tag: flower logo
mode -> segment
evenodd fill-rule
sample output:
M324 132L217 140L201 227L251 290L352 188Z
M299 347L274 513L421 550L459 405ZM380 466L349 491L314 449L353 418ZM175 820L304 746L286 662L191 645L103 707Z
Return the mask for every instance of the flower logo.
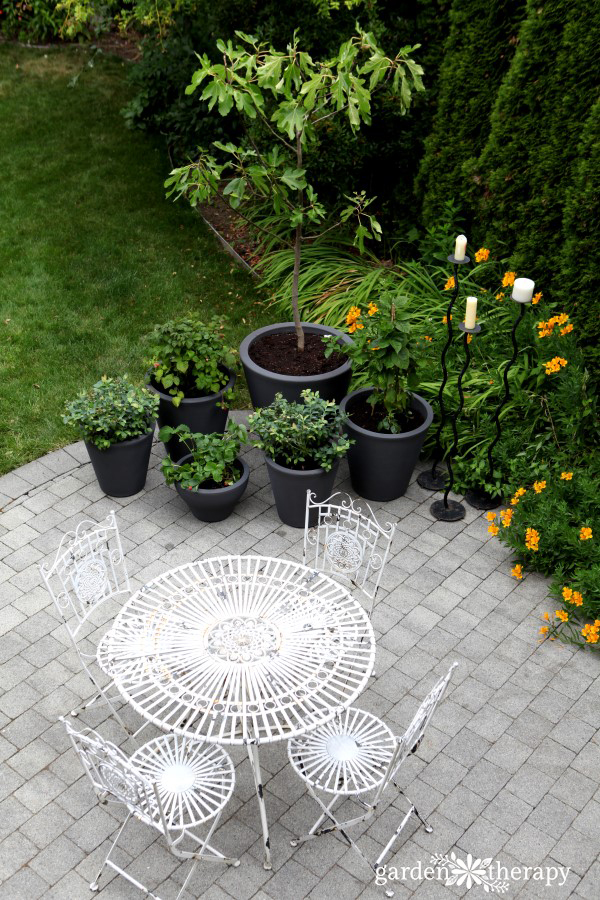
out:
M474 885L482 886L486 893L492 892L502 893L508 890L508 882L491 878L488 870L492 862L492 858L475 858L469 853L464 861L452 851L449 856L438 854L431 857L431 862L440 867L445 867L449 875L445 881L446 886L456 885L460 887L464 885L468 891Z

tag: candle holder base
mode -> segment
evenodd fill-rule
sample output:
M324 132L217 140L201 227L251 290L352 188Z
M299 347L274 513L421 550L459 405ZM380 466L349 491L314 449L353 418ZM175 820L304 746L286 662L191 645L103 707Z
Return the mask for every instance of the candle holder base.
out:
M444 489L445 486L446 472L440 472L434 476L430 470L419 473L417 480L418 485L426 490L433 491L439 491Z
M469 489L465 495L465 501L472 507L479 510L490 510L496 508L501 505L502 499L500 495L493 496L488 492L482 489Z
M449 522L459 521L465 517L466 510L462 503L448 499L446 506L443 500L439 500L432 503L430 507L430 512L437 520Z

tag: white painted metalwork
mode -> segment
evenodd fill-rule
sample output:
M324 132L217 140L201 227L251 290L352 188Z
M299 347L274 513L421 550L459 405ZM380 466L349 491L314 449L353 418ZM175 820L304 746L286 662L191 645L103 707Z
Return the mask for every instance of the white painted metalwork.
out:
M333 720L305 735L288 741L288 752L291 763L297 773L304 781L310 794L321 809L321 815L308 833L293 840L292 846L331 832L339 832L374 871L382 863L413 814L429 833L431 828L408 798L409 809L375 862L369 860L348 833L348 829L365 822L373 816L385 790L391 782L403 794L395 779L400 767L409 754L416 752L423 738L426 727L445 692L456 664L454 662L446 675L435 686L422 703L410 724L402 736L396 738L386 724L370 713L354 708L344 710ZM355 798L364 811L353 818L338 822L333 812L334 807L348 798ZM317 791L334 796L327 804L320 798ZM363 795L370 793L370 800L365 800ZM323 825L327 819L332 824Z
M394 523L388 523L385 527L380 525L370 507L366 504L369 515L365 514L360 506L347 494L340 492L334 494L323 502L317 502L314 494L307 490L303 559L306 564L348 582L365 596L367 611L371 615L395 530ZM316 520L316 524L311 527L310 523Z
M61 718L78 755L101 803L114 802L125 806L128 812L95 879L90 885L91 891L99 891L99 879L107 865L155 900L161 899L112 860L111 855L132 816L159 831L166 839L169 850L181 861L193 860L192 866L176 899L181 898L200 860L219 862L235 866L239 865L239 860L225 857L208 843L233 792L235 776L232 760L223 748L174 735L163 735L143 745L129 758L116 746L91 729L77 731L65 719ZM208 831L204 838L199 837L198 826L207 826ZM185 841L197 849L182 849Z
M258 750L259 745L303 734L334 718L337 709L347 707L361 693L372 671L375 649L372 627L362 606L336 581L299 563L260 556L224 556L191 563L165 573L134 594L121 610L98 654L98 661L121 693L143 717L164 730L212 742L247 746L258 795L265 842L265 865L271 865Z
M130 585L115 514L111 512L102 524L84 519L75 530L64 534L52 564L40 567L41 574L56 607L65 624L69 636L83 668L92 682L97 693L84 706L72 711L73 715L99 701L106 703L123 727L128 730L90 667L96 658L96 652L88 652L84 649L90 631L95 627L92 618L96 610L108 600L126 598L130 593Z

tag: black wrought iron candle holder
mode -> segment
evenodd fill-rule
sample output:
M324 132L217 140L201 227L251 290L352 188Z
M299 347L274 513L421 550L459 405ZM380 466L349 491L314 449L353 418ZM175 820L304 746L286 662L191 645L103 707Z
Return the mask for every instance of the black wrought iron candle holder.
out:
M464 334L465 361L462 369L458 377L457 387L459 396L459 403L451 418L453 437L453 444L446 459L448 470L448 478L443 499L435 501L430 505L430 511L436 519L449 522L461 520L465 516L466 510L464 505L460 501L449 500L449 495L454 483L454 474L452 466L452 459L458 447L458 439L457 422L464 406L464 393L462 387L463 379L469 367L471 359L470 346L470 337L481 332L481 326L476 324L471 330L461 322L458 327Z
M516 333L525 313L525 309L529 301L514 300L521 305L519 313L513 325L511 336L513 348L513 354L503 373L504 389L504 396L499 403L495 411L494 418L496 433L487 450L488 466L488 478L492 483L494 474L493 451L501 436L500 414L510 397L510 391L508 379L508 373L516 361L518 354L518 347ZM483 489L468 489L465 495L465 500L471 506L480 510L489 510L498 507L502 500L501 495L493 495Z
M446 482L445 472L438 472L438 466L442 457L441 437L447 419L444 401L444 392L448 378L448 372L446 366L446 355L453 341L452 311L459 294L459 281L458 276L459 266L470 263L470 258L466 255L463 260L458 260L451 254L447 260L453 264L454 278L454 286L446 315L446 321L448 334L446 343L442 351L441 362L443 376L438 395L438 403L440 411L440 420L435 439L435 444L432 456L432 466L431 470L420 473L417 479L417 483L426 490L437 491L443 489Z

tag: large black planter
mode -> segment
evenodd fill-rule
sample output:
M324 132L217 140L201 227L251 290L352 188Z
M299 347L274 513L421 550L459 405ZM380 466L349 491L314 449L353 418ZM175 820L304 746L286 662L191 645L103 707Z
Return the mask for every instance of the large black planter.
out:
M325 501L332 493L339 462L337 460L330 471L319 468L304 471L291 469L280 465L269 458L265 457L266 464L275 500L278 515L284 524L297 528L304 528L305 524L306 501L308 488L314 493L318 502ZM318 510L311 510L309 525L313 527L316 523Z
M419 395L412 393L411 408L424 416L424 422L413 431L400 434L389 434L371 431L354 424L349 417L344 427L347 433L356 442L347 451L352 486L355 492L365 499L377 501L388 501L396 499L404 494L408 486L428 429L433 419L433 411L428 402ZM353 403L359 398L366 398L373 388L360 388L343 399L340 409L351 417Z
M228 416L228 408L222 408L224 393L233 389L237 377L230 369L223 367L229 376L228 383L218 392L205 397L193 398L184 398L178 407L174 406L172 397L158 388L150 381L148 385L149 389L157 393L160 399L159 403L158 422L159 427L168 426L175 428L182 424L187 424L192 433L212 434L224 432ZM184 455L188 453L186 446L176 438L171 438L165 445L172 460L177 461Z
M230 515L246 490L249 478L249 469L246 463L241 459L237 459L238 466L242 471L241 478L232 485L219 488L205 489L200 488L194 491L183 489L179 483L175 483L176 490L180 496L186 503L195 517L204 522L215 522L224 520ZM191 453L179 460L180 465L191 459Z
M276 393L281 393L287 401L301 401L301 392L306 389L318 391L321 397L339 403L346 393L350 382L351 372L351 365L348 360L341 366L329 372L317 375L303 376L292 376L272 372L258 365L250 358L249 349L256 339L268 335L294 332L294 323L288 322L264 327L254 331L245 338L240 346L240 357L244 370L253 407L257 409L267 406L274 400ZM344 343L352 343L351 337L336 329L315 324L301 323L306 334L338 335Z
M111 445L108 449L101 450L93 444L86 441L85 445L101 489L105 494L115 497L127 497L139 493L145 485L153 439L154 427L147 434Z

